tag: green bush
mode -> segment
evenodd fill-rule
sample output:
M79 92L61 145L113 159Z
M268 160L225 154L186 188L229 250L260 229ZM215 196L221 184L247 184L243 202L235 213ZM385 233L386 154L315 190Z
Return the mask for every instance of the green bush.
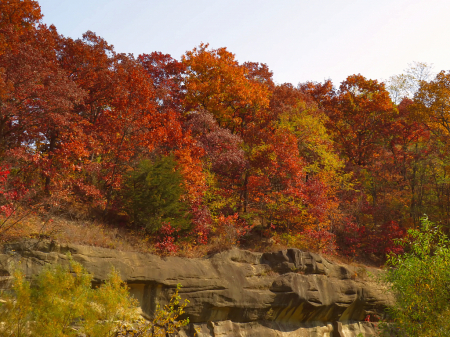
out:
M406 253L399 255L391 255L388 260L388 265L392 268L387 272L386 284L390 286L396 298L396 304L388 310L393 323L385 326L384 331L385 335L394 336L450 336L450 260L449 239L440 228L432 223L426 217L421 220L421 230L412 229L408 231L407 240L400 242L405 248Z
M123 195L125 210L129 215L135 225L144 227L148 232L154 232L161 228L163 223L169 223L175 228L188 228L190 221L187 203L182 201L182 197L185 193L183 176L180 171L176 169L176 162L172 156L165 156L154 161L146 160L141 161L137 168L128 174L126 178L125 191Z

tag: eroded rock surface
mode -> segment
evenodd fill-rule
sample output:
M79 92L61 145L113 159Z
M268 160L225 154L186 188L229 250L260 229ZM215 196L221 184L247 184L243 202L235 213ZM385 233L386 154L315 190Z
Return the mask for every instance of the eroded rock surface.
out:
M335 264L324 259L319 255L294 249L290 249L274 253L256 253L235 249L215 255L209 258L193 259L174 257L163 258L152 255L76 245L61 245L51 242L26 241L19 243L6 245L0 257L0 287L7 287L12 264L20 262L28 278L34 275L46 264L67 263L68 252L92 274L96 283L105 280L112 266L119 270L122 278L128 283L134 296L139 300L144 314L151 316L158 304L165 305L179 282L182 286L180 295L190 301L185 311L192 325L182 334L192 337L196 328L200 336L347 336L357 336L360 332L367 337L375 333L374 324L362 321L369 315L373 320L383 315L384 309L392 300L388 293L374 282L357 276L353 267Z

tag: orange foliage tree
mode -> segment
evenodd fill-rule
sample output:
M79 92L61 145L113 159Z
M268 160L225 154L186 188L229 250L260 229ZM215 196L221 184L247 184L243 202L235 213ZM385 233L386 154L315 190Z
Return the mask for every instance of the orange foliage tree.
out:
M283 110L292 107L271 99L277 88L274 84L267 66L254 63L239 64L231 53L224 48L209 51L206 44L186 53L183 59L186 69L185 87L186 91L185 104L187 112L197 121L205 111L211 115L202 119L203 128L196 127L194 134L204 144L209 142L209 159L213 158L212 169L215 174L221 197L230 201L217 211L226 216L238 213L252 224L271 225L279 230L293 229L302 230L308 224L323 222L333 196L325 179L306 175L306 163L300 151L302 143L293 129L280 122ZM217 131L226 134L225 130L241 139L240 149L234 145L233 151L214 139ZM217 170L218 158L228 158L228 172ZM303 99L307 96L298 91L298 97ZM244 157L238 160L240 151ZM292 99L293 106L298 99ZM303 131L308 126L302 125ZM214 142L215 149L210 148ZM217 150L221 155L217 157Z

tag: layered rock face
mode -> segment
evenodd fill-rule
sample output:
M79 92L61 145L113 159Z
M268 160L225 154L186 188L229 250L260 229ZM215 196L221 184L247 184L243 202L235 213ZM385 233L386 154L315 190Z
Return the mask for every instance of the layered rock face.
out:
M144 316L151 317L158 304L165 305L179 282L182 286L180 296L190 302L185 311L192 324L180 335L193 337L196 332L199 337L238 336L318 336L356 336L361 333L365 336L375 335L375 324L363 321L369 315L372 321L383 315L384 309L392 300L388 293L369 278L358 276L355 268L330 262L315 254L293 249L272 253L256 253L234 249L208 258L192 259L173 257L162 258L154 255L129 252L122 252L108 249L75 245L59 245L53 242L29 241L6 245L0 257L0 287L7 287L11 265L20 261L27 276L32 277L46 264L67 263L67 253L70 252L75 261L81 262L94 277L95 283L105 280L113 265L119 271L123 280L127 282L133 294L140 302Z

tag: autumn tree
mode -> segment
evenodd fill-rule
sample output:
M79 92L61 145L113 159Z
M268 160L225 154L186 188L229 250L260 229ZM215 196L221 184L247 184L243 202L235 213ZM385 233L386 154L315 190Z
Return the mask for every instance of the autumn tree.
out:
M186 94L185 103L187 111L202 108L213 114L221 127L229 128L232 133L238 134L245 138L245 130L257 121L263 121L263 114L269 103L269 90L265 84L258 81L249 79L250 75L247 67L239 65L232 54L224 48L208 51L208 45L201 44L198 48L188 52L183 56L182 61L186 68L186 76L185 80Z
M368 80L360 75L351 75L341 84L338 92L327 109L327 113L330 119L329 128L332 132L343 154L352 162L357 165L362 166L367 165L373 158L377 151L377 148L384 131L393 111L393 105L383 83L379 83L375 80Z
M260 129L260 124L264 122L269 102L269 91L265 83L250 80L249 68L241 65L234 59L234 55L223 48L211 51L207 50L208 45L202 45L192 51L186 53L182 60L186 67L185 86L186 90L185 105L187 111L203 109L212 114L220 127L240 136L246 144L251 147L261 141L253 135ZM248 203L248 170L241 172L240 183L240 189L241 209L245 210ZM251 150L246 150L247 156Z
M319 83L308 82L297 86L299 90L308 96L326 114L325 125L333 143L333 148L339 151L343 165L336 176L339 182L335 190L338 200L333 217L337 238L343 253L362 252L384 256L385 248L378 250L371 242L375 242L375 238L383 238L390 250L393 246L393 238L403 235L397 221L403 224L409 223L403 219L409 216L405 206L410 200L407 192L408 180L405 175L411 161L411 142L418 138L422 131L418 125L411 122L405 109L401 117L392 103L383 83L366 79L360 75L351 75L341 84L339 89L335 89L330 81Z
M331 80L327 80L323 83L313 82L310 81L305 83L299 83L296 90L306 95L306 99L314 101L320 109L326 109L330 108L331 101L337 94L336 90Z
M19 42L20 36L26 32L33 31L40 22L42 15L38 2L31 0L7 0L0 3L0 55L4 52L15 48L15 44Z
M422 173L421 184L422 188L416 192L422 192L416 196L414 206L415 214L420 210L428 209L427 213L435 221L440 221L448 227L448 214L450 214L450 186L448 182L449 167L448 162L449 155L448 150L449 133L450 129L449 107L448 100L450 93L450 74L444 71L440 71L433 80L420 82L420 86L417 92L415 93L413 102L409 106L409 111L412 119L423 126L430 134L429 141L420 147L421 155L423 159L420 166L417 166L416 175Z
M82 126L88 136L85 141L88 148L88 153L83 162L87 177L78 187L84 192L95 193L94 186L107 203L108 209L115 191L120 190L125 172L155 151L167 152L164 148L181 150L190 141L183 133L178 111L167 111L163 114L157 112L160 106L155 95L161 95L161 89L156 88L152 78L143 66L141 61L134 59L131 55L117 54L107 42L91 32L87 32L82 39L76 40L67 39L63 41L61 63L75 82L89 93L86 99L76 107L76 113L83 118Z
M421 86L414 96L414 102L415 104L413 108L416 115L420 120L428 125L432 131L442 137L447 141L450 130L450 106L449 102L450 92L450 72L441 71L435 78L435 79L429 82L421 82Z
M0 57L2 83L0 113L0 155L13 165L20 168L17 176L24 183L32 184L39 191L42 187L48 196L53 189L52 184L57 182L57 189L67 189L66 179L62 179L71 169L72 161L83 153L84 147L80 142L82 130L78 126L79 117L71 113L74 105L82 99L85 93L69 80L65 71L58 66L58 46L60 38L53 26L38 25L41 16L39 7L35 1L10 1L1 5L5 6L2 12L2 26L5 31L4 37L7 45Z
M220 128L213 115L204 110L193 112L189 115L189 120L187 124L192 132L193 137L198 141L203 149L205 154L208 158L209 165L212 171L222 176L239 177L247 165L244 152L241 146L243 141L240 137L231 133L228 129Z
M203 169L205 173L206 181L208 188L205 192L205 196L209 209L215 217L222 213L228 215L239 202L237 194L240 188L240 180L242 173L246 168L248 164L242 147L243 141L238 135L234 135L227 129L219 127L219 126L213 115L204 110L199 110L189 114L187 124L194 138L203 151Z
M201 160L204 154L204 150L201 145L197 144L191 134L191 130L187 122L189 116L185 113L184 98L186 93L184 84L185 64L172 58L169 54L163 54L159 52L139 55L138 60L151 80L155 97L157 110L166 121L168 135L157 151L164 155L174 154L184 179L187 194L182 197L187 200L190 206L191 218L194 228L193 232L197 233L197 242L206 243L211 221L209 209L205 204L204 197L207 187L203 164Z
M185 92L183 82L183 77L185 70L185 64L174 59L168 54L163 54L160 52L153 52L150 54L142 54L137 58L151 78L154 89L155 95L158 105L158 110L163 113L171 110L182 114L183 108L183 101Z

